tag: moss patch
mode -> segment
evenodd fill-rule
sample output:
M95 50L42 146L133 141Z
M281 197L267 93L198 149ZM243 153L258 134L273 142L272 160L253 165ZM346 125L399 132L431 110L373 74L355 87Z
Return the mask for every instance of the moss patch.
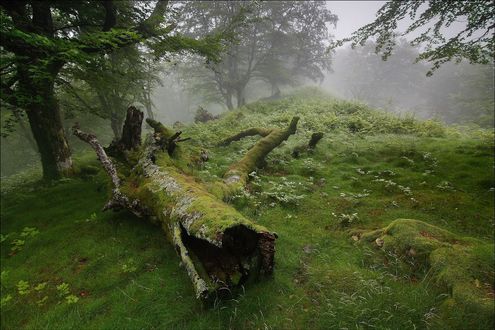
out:
M435 284L443 288L449 296L442 305L443 312L448 314L461 312L467 314L463 318L469 319L469 315L475 315L488 324L494 320L493 313L494 305L493 294L494 272L493 266L495 258L494 253L494 245L485 243L477 239L460 236L436 226L418 220L406 219L393 220L387 227L361 234L361 241L374 246L386 256L397 256L403 265L401 271L413 273L429 280L433 280ZM360 235L358 231L354 235Z

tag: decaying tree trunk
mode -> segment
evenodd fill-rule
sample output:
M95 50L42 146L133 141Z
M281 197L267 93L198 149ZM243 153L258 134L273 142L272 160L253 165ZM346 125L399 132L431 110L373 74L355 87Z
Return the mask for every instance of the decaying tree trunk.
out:
M136 108L132 106L128 108L125 121L123 126L121 136L119 140L115 139L109 146L106 150L111 156L117 156L115 157L123 156L126 151L131 150L135 150L139 148L141 144L141 128L143 117L143 113Z
M315 133L313 133L307 145L302 145L295 147L292 153L293 158L298 158L301 154L306 152L310 152L314 150L317 144L323 137L323 133L319 132Z
M142 217L146 217L163 228L169 241L173 243L192 282L198 298L207 299L226 293L263 274L271 274L273 271L276 234L263 227L252 222L222 200L245 184L249 173L264 159L267 154L295 132L298 118L294 118L287 130L273 129L253 146L241 160L232 165L225 175L224 180L213 187L207 187L185 173L179 165L184 162L184 156L179 144L187 139L179 139L180 132L175 133L155 120L147 119L147 123L154 129L154 134L150 134L138 149L135 143L126 144L127 160L138 159L130 167L129 175L124 179L118 177L116 167L94 135L82 132L77 126L73 130L75 135L92 146L106 171L112 179L113 188L111 200L105 205L105 209L125 208ZM131 141L138 141L141 135L140 128L143 117L137 109L130 109L124 127L133 128L128 130L132 136ZM122 140L115 143L119 145L125 144Z

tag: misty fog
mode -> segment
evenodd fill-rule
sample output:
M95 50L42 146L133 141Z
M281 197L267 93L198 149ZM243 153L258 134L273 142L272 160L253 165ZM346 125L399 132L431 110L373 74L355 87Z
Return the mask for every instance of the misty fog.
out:
M9 0L0 2L0 329L495 329L495 163L495 4L494 0L342 1L43 0Z
M276 63L268 63L267 70L281 71L275 82L262 74L255 74L249 78L243 92L242 103L248 103L288 93L292 90L306 86L316 86L330 95L340 98L359 101L372 107L406 116L421 118L433 118L449 124L466 125L477 125L488 128L493 127L494 86L493 65L470 64L466 61L445 63L428 78L426 74L431 68L431 63L423 61L415 62L422 47L408 44L419 34L415 32L397 39L397 45L386 62L374 51L374 40L369 40L365 46L358 46L353 49L347 44L325 54L330 66L321 65L322 75L308 72L290 77L282 69L295 66L294 57L281 54ZM206 66L203 58L193 55L173 54L159 64L158 82L150 91L152 103L150 108L158 120L171 125L177 122L192 123L197 110L200 106L215 115L241 104L237 95L229 96L233 105L229 106L216 89L211 71ZM36 168L39 164L36 147L26 119L12 120L11 115L4 111L2 115L3 131L8 137L1 138L2 160L1 166L2 176L8 176L29 167ZM332 16L327 18L326 31L314 30L326 34L322 39L322 45L328 47L331 41L348 37L358 28L374 20L377 10L386 2L382 1L337 1L325 3ZM78 101L74 99L66 104L61 102L67 131L77 116L80 121L94 121L103 125L108 120L76 111ZM202 37L214 30L221 21L217 21L224 13L212 14L212 21L200 29L192 29L179 25L176 30L194 37ZM184 16L191 4L177 2L175 15L192 21L197 18ZM441 30L447 36L455 34L463 23L457 22L449 28ZM80 142L68 137L74 149L85 148ZM110 141L113 135L103 128L103 141ZM263 26L267 35L276 33L275 27ZM305 50L295 45L292 51L300 51L303 58ZM403 30L410 23L407 19L398 27ZM243 48L244 53L239 56L249 58L248 48ZM135 105L142 108L143 104L134 101ZM199 20L193 24L207 24ZM198 13L204 10L197 6Z

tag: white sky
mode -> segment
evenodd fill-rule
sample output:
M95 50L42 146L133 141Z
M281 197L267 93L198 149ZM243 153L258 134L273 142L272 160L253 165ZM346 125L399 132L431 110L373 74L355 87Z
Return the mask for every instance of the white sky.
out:
M337 27L329 26L331 32L337 40L348 37L359 28L375 20L377 11L388 1L326 1L326 5L329 10L338 17ZM465 18L461 17L449 27L440 29L445 37L449 38L454 36L465 28ZM406 36L406 39L411 40L433 25L432 22L412 32ZM414 21L406 16L398 25L398 31L405 31L408 26ZM419 8L417 17L428 7L425 3Z
M327 1L326 6L332 13L338 16L337 28L331 27L331 32L335 37L337 39L348 37L356 30L366 24L374 21L376 12L387 2L385 1Z

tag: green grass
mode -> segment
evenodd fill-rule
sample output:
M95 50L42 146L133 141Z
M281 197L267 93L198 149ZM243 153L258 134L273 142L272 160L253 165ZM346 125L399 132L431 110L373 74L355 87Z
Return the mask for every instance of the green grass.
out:
M2 186L1 233L2 306L1 323L3 329L34 328L58 329L71 328L116 328L120 329L165 328L209 329L220 328L402 328L406 329L425 328L492 329L493 317L479 317L481 311L460 301L453 302L450 289L435 279L419 260L412 260L425 268L404 267L408 260L361 240L356 243L352 237L355 232L365 233L385 227L398 218L417 219L449 231L455 236L475 238L480 247L474 249L473 258L465 261L468 280L479 286L484 299L493 305L493 186L493 134L486 131L447 128L435 122L422 122L375 112L362 105L335 100L313 92L309 95L297 95L271 103L256 103L227 114L217 121L187 127L182 135L194 137L187 146L193 150L207 148L211 159L202 169L193 169L191 173L206 183L218 179L232 162L253 144L256 138L249 138L226 147L215 147L215 143L231 134L252 126L283 127L295 113L301 116L298 133L268 156L266 167L256 173L246 190L231 201L240 211L254 221L278 233L274 277L250 285L236 297L205 307L195 299L192 286L173 249L160 229L124 211L103 213L99 211L107 198L107 181L103 173L94 174L95 156L86 153L77 160L83 176L51 185L26 180L27 174L4 181ZM314 130L326 133L314 153L291 158L292 148L306 142ZM18 238L25 242L15 254L11 252L12 242ZM18 281L28 281L28 294L19 294ZM29 235L24 227L37 228L38 234ZM68 291L56 290L63 283L68 283ZM75 303L68 303L67 296L79 297ZM38 291L33 287L46 282L46 287Z

